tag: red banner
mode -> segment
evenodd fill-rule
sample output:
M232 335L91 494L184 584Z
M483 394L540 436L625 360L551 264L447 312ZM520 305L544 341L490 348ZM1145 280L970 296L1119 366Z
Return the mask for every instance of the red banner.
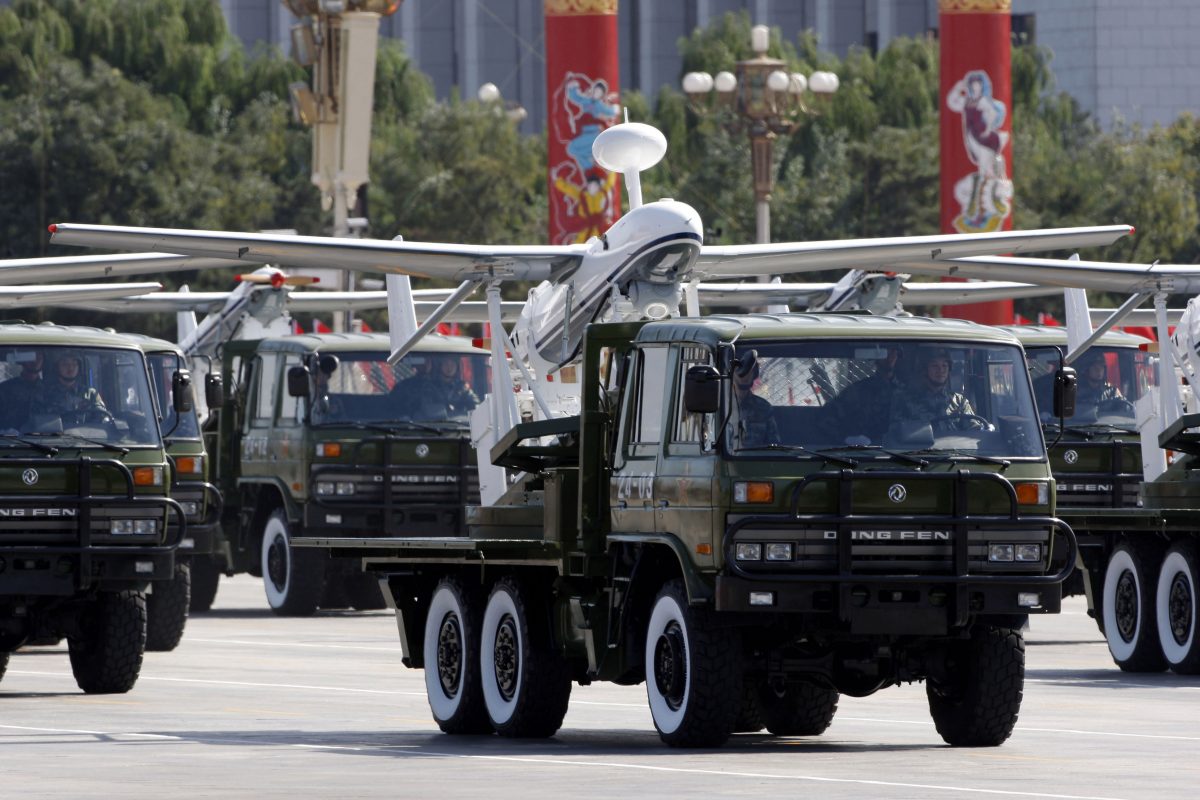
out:
M1012 199L1011 0L939 0L940 52L940 127L941 231L948 233L973 233L1012 229ZM953 315L987 324L1011 324L1013 317L1012 300L957 306Z
M592 143L601 131L619 121L617 0L544 0L548 113L549 242L556 244L583 242L606 231L620 214L620 192L617 176L602 169L592 159Z

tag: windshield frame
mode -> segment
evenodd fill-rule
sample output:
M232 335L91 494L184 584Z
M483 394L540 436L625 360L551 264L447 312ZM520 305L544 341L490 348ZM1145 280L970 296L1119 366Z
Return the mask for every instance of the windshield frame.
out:
M886 348L895 347L913 350L926 347L937 347L962 351L1010 350L1012 355L1012 391L1024 394L1024 400L1035 413L1028 424L1031 449L1038 450L1035 455L1020 455L983 449L977 453L960 447L965 436L939 437L957 441L936 448L937 436L932 447L908 446L891 441L870 443L883 445L880 449L859 449L852 443L837 444L786 440L782 442L785 448L799 447L813 452L801 453L798 448L792 457L807 461L825 461L834 463L848 459L870 463L897 460L897 455L919 454L920 458L935 462L976 458L981 462L1048 463L1046 438L1037 416L1031 379L1026 365L1024 349L1019 342L988 339L974 340L948 335L944 337L871 337L865 333L861 336L830 336L806 338L741 339L728 360L733 363L749 350L758 350L761 359L779 358L784 353L774 354L769 350L781 347L813 347L811 351L829 345L868 348ZM785 449L768 447L757 449L737 446L733 432L739 415L733 405L734 380L732 368L724 376L714 438L717 449L724 457L737 460L778 460ZM846 384L833 398L841 397L850 384ZM803 358L793 350L792 357ZM1008 362L999 360L991 363L1003 364ZM1022 402L1014 393L1014 402Z
M471 412L484 402L484 393L479 389L490 386L491 374L489 365L490 353L473 350L431 350L413 349L395 365L388 364L389 352L380 350L325 350L308 355L305 360L309 373L309 392L303 399L303 416L307 424L315 428L355 427L369 430L375 427L386 433L391 426L400 431L425 429L435 431L441 428L469 428ZM356 413L369 410L361 407L356 411L343 407L328 417L320 410L319 381L322 375L322 361L329 356L337 357L337 367L328 380L337 381L344 364L377 363L394 375L417 360L444 357L459 359L458 377L476 394L475 403L460 414L448 415L441 419L428 419L393 407L386 418ZM416 368L380 392L349 393L333 391L327 394L331 401L344 401L357 397L386 397L397 391L405 381L416 381L422 378ZM469 380L464 375L462 359L471 359Z
M167 403L166 398L159 395L154 364L154 359L174 359L174 369L163 374L169 383L173 372L189 369L187 363L177 352L169 351L147 351L145 355L150 377L151 390L157 409L160 428L164 442L181 441L202 441L202 432L198 413L194 401L192 410L180 414L174 411L173 403ZM178 423L172 428L167 423L172 415L178 417ZM194 435L185 431L189 417L191 421L191 426L195 431Z
M0 342L0 402L7 407L13 400L13 392L27 392L24 402L33 402L39 413L15 414L0 431L63 449L92 449L122 451L164 449L160 414L146 355L140 348L113 343L33 342ZM68 353L81 362L77 372L84 396L76 395L74 410L50 411L43 398L57 389L52 380L57 375L58 363ZM36 388L18 386L30 354L41 354ZM99 398L98 406L87 400L89 391ZM17 440L10 438L11 446L21 446Z

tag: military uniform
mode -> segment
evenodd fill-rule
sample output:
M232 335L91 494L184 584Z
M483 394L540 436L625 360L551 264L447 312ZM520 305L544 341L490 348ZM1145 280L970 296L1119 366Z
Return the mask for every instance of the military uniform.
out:
M0 384L0 428L9 429L23 429L35 413L39 413L38 409L41 402L42 386L42 379L30 380L20 376Z
M773 407L769 401L748 391L738 402L739 415L738 428L738 438L740 447L751 447L780 442L780 436L777 424L774 418Z
M937 429L960 429L963 425L954 419L962 415L974 415L974 411L969 401L963 393L952 391L947 387L940 390L931 390L920 388L898 390L892 402L892 412L895 420L911 420L931 423ZM980 427L978 421L972 421L967 427Z
M43 383L38 404L37 413L57 415L83 421L95 413L99 414L107 411L97 388L83 386L78 381L70 385L65 385L54 379Z
M412 409L411 415L414 420L439 420L459 417L469 413L479 404L479 398L464 381L457 378L447 381L434 376L427 376L410 380L398 385L395 391L405 397L405 407Z

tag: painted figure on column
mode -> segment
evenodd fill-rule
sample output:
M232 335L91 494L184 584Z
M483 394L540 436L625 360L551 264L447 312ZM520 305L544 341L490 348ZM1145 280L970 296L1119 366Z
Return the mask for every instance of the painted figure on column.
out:
M992 95L992 81L985 70L972 70L954 84L946 98L946 105L950 111L960 114L962 118L963 145L971 162L977 169L955 182L954 195L961 208L953 223L958 231L966 233L999 230L1011 212L1013 191L1012 182L1008 177L1003 151L1010 134L1002 129L1007 116L1006 105Z
M610 92L607 81L576 72L567 72L554 94L554 102L567 113L552 119L553 135L568 157L552 167L553 184L562 194L565 211L564 231L558 243L583 242L592 236L598 236L614 222L616 204L612 195L618 177L597 167L592 157L592 145L599 133L617 121L620 109L615 92Z

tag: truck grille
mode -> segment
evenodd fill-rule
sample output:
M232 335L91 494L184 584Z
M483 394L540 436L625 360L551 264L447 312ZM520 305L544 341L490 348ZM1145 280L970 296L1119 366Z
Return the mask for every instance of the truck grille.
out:
M1059 476L1057 486L1057 504L1059 508L1099 507L1133 508L1141 506L1140 489L1141 475L1101 475L1067 474Z

